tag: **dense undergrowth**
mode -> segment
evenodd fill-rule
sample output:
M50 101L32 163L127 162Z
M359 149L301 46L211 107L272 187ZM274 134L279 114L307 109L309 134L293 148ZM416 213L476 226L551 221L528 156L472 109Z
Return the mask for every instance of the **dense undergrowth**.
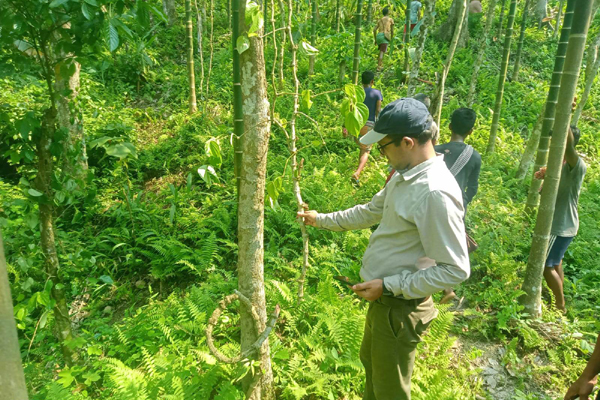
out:
M71 305L77 336L70 344L78 353L77 366L64 368L54 335L49 290L43 270L36 203L25 194L35 175L35 166L26 162L6 167L0 182L0 225L3 230L26 377L32 399L243 399L239 381L252 364L223 365L210 354L203 335L207 320L219 301L236 288L236 208L230 140L232 130L230 45L225 10L215 13L215 53L209 89L200 90L198 114L186 115L186 65L182 62L184 27L165 28L148 51L155 63L140 85L138 66L125 51L82 67L82 99L88 141L107 136L135 144L137 156L120 160L106 155L102 146L89 149L89 164L95 175L86 193L61 205L56 218L61 273ZM504 347L502 364L514 379L514 399L558 398L580 371L600 325L600 272L596 262L600 247L600 194L598 132L600 89L594 87L580 125L583 134L579 149L589 167L580 201L581 230L565 257L567 316L563 318L547 306L541 320L526 320L517 302L534 222L523 213L528 181L513 179L526 139L544 103L557 42L531 27L527 32L520 81L507 83L497 152L484 157L479 192L469 210L468 224L481 247L472 256L472 277L457 290L465 299L458 313L443 308L420 347L413 384L414 399L472 399L486 395L480 370L470 362L482 355L479 351L457 352L457 341L495 343ZM341 273L357 279L361 256L367 246L370 230L340 233L310 230L311 253L305 301L296 302L297 282L302 263L302 246L291 187L289 153L283 132L274 125L269 150L268 181L282 179L283 189L274 206L265 210L265 264L268 310L280 303L283 312L270 341L278 399L360 399L364 377L358 357L366 305L331 278ZM314 104L299 121L299 154L305 160L301 183L304 200L313 208L326 213L369 200L384 184L387 165L374 151L358 188L349 183L359 153L353 141L342 137L337 93L313 97ZM47 105L45 88L35 68L0 52L4 65L0 71L0 102L5 132L16 132L13 124L29 111L40 113ZM497 43L491 43L480 75L476 105L478 122L469 142L483 154L487 143L501 50ZM300 58L299 73L303 88L318 93L337 88L338 59L325 56L340 46L352 47L324 25L319 31L316 75L307 78L308 59ZM477 40L471 40L470 47L458 51L448 78L442 119L441 142L448 140L447 118L466 98ZM407 93L398 76L403 53L396 49L385 59L386 69L376 78L375 86L383 91L384 104ZM221 321L216 338L225 355L239 352L238 315L230 309ZM420 76L432 82L444 59L446 45L431 38L427 44ZM375 69L377 60L371 41L365 39L361 69ZM291 97L277 99L277 117L283 120L291 116ZM203 165L213 165L217 174L208 182L196 172ZM205 149L210 139L219 141L222 159ZM438 22L444 18L450 1L438 2ZM267 41L266 60L274 54ZM424 83L421 90L431 93L433 89ZM11 155L4 152L2 161L9 161ZM548 292L544 304L552 303Z

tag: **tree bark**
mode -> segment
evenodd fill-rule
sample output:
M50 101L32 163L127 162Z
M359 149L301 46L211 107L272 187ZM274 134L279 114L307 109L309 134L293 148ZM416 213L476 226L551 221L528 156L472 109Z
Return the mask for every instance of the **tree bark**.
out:
M343 59L340 63L339 68L338 81L338 85L339 87L343 87L344 83L346 68L346 61L344 60Z
M488 40L494 20L494 14L497 0L490 0L486 14L486 24L478 46L478 54L474 64L472 77L467 98L467 103L470 107L473 103L477 84L478 76L484 58Z
M242 97L240 62L240 55L236 46L237 40L239 36L240 24L239 20L240 10L240 2L243 0L232 0L232 8L231 12L232 18L232 52L233 74L233 101L234 119L233 123L234 127L233 143L234 155L234 174L236 181L236 191L239 200L241 178L242 152L242 139L244 131L244 121Z
M494 152L498 128L501 112L504 88L508 67L513 30L514 22L516 11L517 0L511 0L511 2L505 35L505 40L503 53L503 57L498 84L498 85L491 129L488 145L486 153L490 154Z
M341 15L341 0L336 0L336 32L340 32L340 28L341 24L340 25Z
M368 0L367 15L367 26L371 27L370 26L372 22L373 6L373 0Z
M169 26L173 26L176 23L177 19L175 0L162 0L163 6L163 11L165 11L167 17L168 23Z
M202 96L204 85L204 77L205 73L203 51L203 37L205 29L202 16L196 0L194 0L194 4L196 13L197 25L197 51L200 61L200 93ZM203 7L204 7L203 0L200 0Z
M461 36L462 36L461 32L465 27L461 21L463 21L468 8L467 0L463 0L458 5L459 8L456 20L456 26L454 30L454 35L450 44L445 64L442 72L439 77L436 88L436 91L432 99L431 110L433 110L433 117L437 124L437 126L440 126L441 113L443 102L445 82L453 60L454 54Z
M534 160L535 154L536 153L540 138L544 114L546 113L542 110L536 122L527 142L527 144L522 156L520 162L515 178L521 180L525 178L530 167Z
M518 81L518 73L519 73L521 57L525 34L527 23L529 8L530 0L526 0L523 8L520 35L518 46L515 58L514 67L512 77L512 81Z
M41 237L41 247L45 258L44 263L45 269L48 279L52 284L51 295L55 302L53 310L57 338L60 344L65 363L70 367L73 363L73 351L64 343L73 337L71 324L63 286L58 274L59 264L56 248L54 230L54 190L52 186L53 164L52 154L50 150L55 132L56 112L52 109L48 109L45 114L40 132L40 138L37 144L38 172L35 182L36 189L45 195L45 199L41 201L39 205Z
M0 388L2 388L2 398L13 400L28 400L28 396L22 364L18 340L17 330L14 316L13 303L11 295L7 266L5 258L1 230L0 233L0 356L2 360L0 364Z
M84 180L88 168L85 139L83 129L81 109L78 104L77 98L80 86L80 75L81 65L69 56L64 56L62 61L56 64L54 69L55 75L55 84L57 119L60 127L66 129L69 133L67 139L63 141L63 154L61 163L64 175L74 177L80 181Z
M311 38L310 36L312 46L316 47L316 38L317 12L317 0L311 0ZM308 75L314 75L315 55L311 55L309 58L309 70Z
M410 11L412 0L406 0L406 7L405 26L403 38L404 46L404 62L402 70L402 83L406 82L406 76L409 72L409 60L410 56L409 52L410 32L410 27L411 23L410 18Z
M541 29L542 25L542 21L547 15L547 0L538 0L536 4L535 11L535 16L538 22L538 29Z
M461 19L460 16L462 14L460 8L463 0L453 0L453 1L449 10L447 19L440 27L437 33L437 35L441 41L446 42L453 40L455 28L457 30L457 21L462 20L463 22L461 26L460 36L456 45L460 48L465 47L467 44L469 39L468 20L468 10Z
M242 152L241 177L238 207L238 287L240 292L250 299L260 317L259 326L260 332L265 329L267 319L264 282L264 200L267 156L270 131L269 105L266 79L262 30L258 30L257 35L249 38L250 47L240 55L241 90L243 106L244 132L242 142ZM261 346L258 358L261 364L260 373L254 376L250 373L243 379L243 385L247 393L247 399L274 399L273 378L268 340ZM252 345L258 337L251 311L241 304L241 347L243 351ZM248 28L245 23L245 5L241 5L239 14L240 34L247 34ZM253 385L256 380L259 384Z
M188 71L189 85L189 113L192 114L197 111L195 84L194 57L193 32L192 16L191 7L191 0L185 0L186 18L187 48L188 51L187 56Z
M575 0L568 0L563 24L555 58L554 67L545 107L544 117L534 168L535 172L546 165L550 140L550 133L553 129L556 107L566 53L572 25ZM533 177L530 185L525 210L529 215L535 210L539 201L539 190L541 181Z
M525 293L521 300L526 312L533 317L541 315L541 282L555 206L556 198L559 184L571 114L571 105L576 91L578 78L586 42L592 6L592 0L577 0L574 11L572 30L569 40L563 74L561 80L556 111L556 120L550 150L548 167L546 173L540 207L537 217L532 244L522 289Z
M283 91L285 78L284 75L284 67L285 51L287 35L286 30L282 29L281 33L282 37L280 53L279 66L279 86ZM281 28L284 28L286 26L285 13L285 6L283 0L279 0L280 15L281 21Z
M361 31L362 17L363 0L357 0L357 5L355 17L355 40L353 62L353 70L352 74L354 84L358 84L360 60Z
M600 35L599 33L588 47L588 51L585 74L585 85L584 90L580 98L572 118L572 124L577 125L588 98L600 65L600 57L598 56L598 52L600 45Z

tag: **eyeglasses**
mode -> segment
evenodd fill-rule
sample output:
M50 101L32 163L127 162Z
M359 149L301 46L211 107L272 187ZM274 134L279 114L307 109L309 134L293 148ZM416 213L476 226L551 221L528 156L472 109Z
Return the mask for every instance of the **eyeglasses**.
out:
M384 148L389 145L393 143L393 141L391 141L382 146L380 145L378 145L378 149L381 154L381 155L385 155L384 152Z

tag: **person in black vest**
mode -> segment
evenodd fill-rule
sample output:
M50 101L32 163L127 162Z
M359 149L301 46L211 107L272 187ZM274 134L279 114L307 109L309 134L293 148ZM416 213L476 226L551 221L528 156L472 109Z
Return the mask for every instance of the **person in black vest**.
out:
M459 108L453 112L449 127L452 133L450 142L440 145L435 146L436 152L444 155L444 161L452 174L456 179L462 193L463 199L463 205L466 213L467 207L478 191L478 183L481 165L481 155L471 146L466 144L465 140L473 131L476 119L476 115L475 111L469 108ZM444 295L440 303L443 304L448 302L456 296L452 289L444 290Z

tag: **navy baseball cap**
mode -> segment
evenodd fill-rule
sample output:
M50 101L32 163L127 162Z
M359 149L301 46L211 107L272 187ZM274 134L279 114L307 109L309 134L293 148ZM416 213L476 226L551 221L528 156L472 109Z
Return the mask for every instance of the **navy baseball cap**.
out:
M426 106L421 102L412 98L402 98L386 105L380 113L379 117L372 130L360 138L360 143L367 145L377 143L387 135L394 136L403 136L414 137L422 132L431 128L433 120Z

